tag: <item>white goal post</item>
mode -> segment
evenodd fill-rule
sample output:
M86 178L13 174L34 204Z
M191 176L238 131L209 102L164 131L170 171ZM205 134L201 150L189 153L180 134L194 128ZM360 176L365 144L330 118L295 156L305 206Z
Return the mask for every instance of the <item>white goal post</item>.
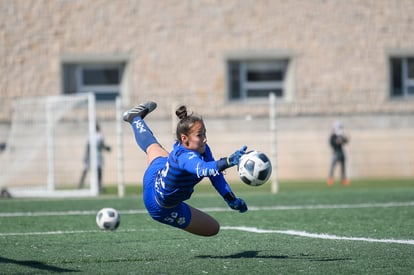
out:
M276 97L274 93L270 93L269 96L269 113L270 129L271 151L272 174L271 179L271 193L275 193L274 194L278 193L279 189L278 177L277 172L277 139L276 110Z
M96 141L94 137L96 132L96 110L94 94L90 94L21 98L15 100L13 104L13 110L11 126L5 149L0 155L0 188L8 193L13 197L74 197L95 196L99 195L97 173L97 156ZM79 189L79 181L84 164L82 160L86 157L84 152L89 141L89 183L85 189Z

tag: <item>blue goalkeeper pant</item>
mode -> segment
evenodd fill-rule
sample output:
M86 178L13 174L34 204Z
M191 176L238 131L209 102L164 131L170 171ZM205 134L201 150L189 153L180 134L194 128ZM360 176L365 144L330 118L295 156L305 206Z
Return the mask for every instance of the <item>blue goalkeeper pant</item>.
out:
M155 193L155 183L157 174L164 168L167 161L167 157L158 157L151 162L144 175L143 182L143 198L145 206L148 211L149 215L155 220L162 223L175 227L183 229L189 225L191 218L191 211L188 205L184 201L175 206L169 207L164 207L160 205L156 198Z

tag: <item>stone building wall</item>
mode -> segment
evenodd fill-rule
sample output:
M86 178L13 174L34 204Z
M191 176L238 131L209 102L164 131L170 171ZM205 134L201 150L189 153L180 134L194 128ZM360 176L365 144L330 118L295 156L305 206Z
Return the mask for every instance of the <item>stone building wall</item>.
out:
M204 113L228 117L240 114L263 115L266 111L264 107L266 103L231 103L227 102L225 61L227 56L237 54L245 56L254 55L268 56L289 55L292 61L292 82L293 88L288 100L280 102L279 113L284 115L309 114L400 112L414 112L414 99L391 100L389 95L388 56L390 52L406 51L414 53L414 41L409 38L414 30L412 15L414 11L414 2L409 0L392 1L382 0L374 1L342 0L324 1L320 0L268 1L263 0L195 1L186 0L144 1L109 0L91 1L74 1L56 0L28 1L22 0L0 2L0 35L2 42L0 48L1 61L0 74L1 103L0 120L10 120L10 100L15 97L57 94L62 93L61 72L62 59L69 56L80 60L85 59L123 56L127 63L128 79L123 95L126 106L150 97L160 102L180 101L202 107ZM166 116L168 112L163 111L158 116Z

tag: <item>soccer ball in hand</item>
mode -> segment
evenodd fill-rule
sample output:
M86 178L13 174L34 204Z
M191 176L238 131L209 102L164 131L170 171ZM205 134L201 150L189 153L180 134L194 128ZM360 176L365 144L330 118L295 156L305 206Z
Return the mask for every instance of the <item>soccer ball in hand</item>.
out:
M254 149L253 151L248 152L241 157L239 163L238 168L238 172L241 180L248 185L253 186L259 186L265 183L270 177L272 170L272 166L270 161L268 157L263 153Z
M120 223L120 215L117 210L116 210L112 208L102 208L98 213L96 217L96 222L98 226L100 229L109 230L116 230Z

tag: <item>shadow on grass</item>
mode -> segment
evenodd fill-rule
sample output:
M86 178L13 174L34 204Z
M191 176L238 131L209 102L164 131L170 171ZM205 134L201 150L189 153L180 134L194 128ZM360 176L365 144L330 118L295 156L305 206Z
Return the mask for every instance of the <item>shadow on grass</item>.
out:
M48 271L52 273L75 272L79 272L78 270L68 269L58 267L49 265L36 261L17 260L0 257L0 263L11 264L13 264L35 269Z
M288 258L288 256L281 255L267 256L261 256L259 255L259 251L243 251L245 252L236 253L236 254L220 256L214 255L205 255L195 256L198 258L217 259L230 259L249 258L264 258L281 259Z
M320 262L327 261L343 261L352 260L349 258L336 258L318 257L314 257L307 255L294 256L280 255L259 255L260 251L245 251L239 253L228 255L216 256L218 255L204 255L196 256L196 258L207 259L232 259L249 258L272 259L298 259L302 260L306 259L310 261L322 261Z

